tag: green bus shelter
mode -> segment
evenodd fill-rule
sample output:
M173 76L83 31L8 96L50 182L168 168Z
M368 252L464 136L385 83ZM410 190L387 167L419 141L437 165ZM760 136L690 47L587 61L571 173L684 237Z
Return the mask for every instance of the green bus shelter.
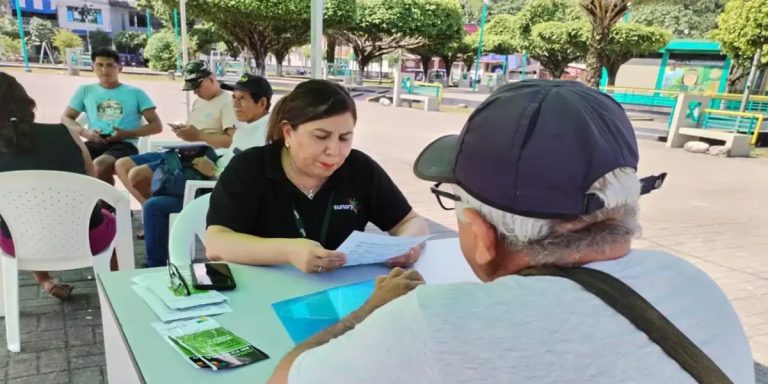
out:
M693 56L697 55L706 56L716 55L725 57L724 61L721 68L722 71L716 91L719 93L724 93L727 86L728 75L731 65L731 59L722 52L720 44L717 41L707 40L676 39L669 42L665 47L660 50L662 54L661 62L655 85L655 90L661 90L664 88L665 74L667 74L668 65L671 57L675 55L684 55Z

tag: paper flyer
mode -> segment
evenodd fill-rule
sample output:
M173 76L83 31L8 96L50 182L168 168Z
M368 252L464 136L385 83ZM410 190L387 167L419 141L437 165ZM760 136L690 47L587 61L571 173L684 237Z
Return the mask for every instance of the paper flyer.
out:
M390 259L404 254L412 248L424 242L429 239L432 235L417 237L402 237L353 231L351 235L336 249L346 254L347 261L346 266L381 263Z
M133 285L132 288L145 302L162 321L166 322L183 319L188 319L203 316L210 316L219 314L232 312L231 307L225 302L209 305L202 305L180 310L176 310L169 308L154 294L148 289L139 285Z
M182 273L187 280L189 288L192 294L189 296L184 296L182 291L174 292L169 285L169 278L167 273L154 273L141 275L133 278L132 281L138 285L147 289L160 299L169 309L185 309L205 305L222 303L228 301L228 297L217 291L211 290L198 290L193 287L189 276L183 272Z
M215 321L206 317L201 317L196 319L176 322L168 324L159 322L151 324L157 331L183 357L195 367L216 370L237 367L268 359L268 355L261 351L245 340L222 327Z

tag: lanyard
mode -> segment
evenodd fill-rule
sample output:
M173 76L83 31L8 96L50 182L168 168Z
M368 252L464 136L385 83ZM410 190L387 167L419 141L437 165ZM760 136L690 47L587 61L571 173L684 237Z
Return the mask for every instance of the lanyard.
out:
M320 242L324 247L326 242L328 229L331 215L334 196L334 192L331 193L324 216L322 225L321 230L321 235ZM303 221L296 208L294 204L292 210L296 226L299 232L302 237L307 238L307 233Z

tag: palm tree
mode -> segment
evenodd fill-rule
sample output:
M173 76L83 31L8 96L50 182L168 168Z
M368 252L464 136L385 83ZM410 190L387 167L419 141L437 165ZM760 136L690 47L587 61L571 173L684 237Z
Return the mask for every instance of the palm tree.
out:
M594 88L598 88L600 83L600 77L603 65L607 62L605 50L612 27L622 18L629 8L631 0L579 0L580 6L584 9L592 27L591 35L588 44L588 51L586 59L587 79L587 83Z

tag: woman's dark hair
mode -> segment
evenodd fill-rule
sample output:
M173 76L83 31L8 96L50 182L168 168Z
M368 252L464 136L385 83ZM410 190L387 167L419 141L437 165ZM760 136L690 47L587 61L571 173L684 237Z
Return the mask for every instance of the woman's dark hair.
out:
M345 88L335 82L313 79L301 83L291 92L279 100L272 111L268 125L267 139L268 143L285 141L282 127L283 122L288 122L295 131L300 125L314 121L336 116L347 113L351 113L354 121L356 122L357 116L355 102Z
M29 150L31 145L31 128L35 118L35 113L36 103L27 93L23 87L15 78L4 72L0 72L0 115L0 152L11 153L20 153Z

